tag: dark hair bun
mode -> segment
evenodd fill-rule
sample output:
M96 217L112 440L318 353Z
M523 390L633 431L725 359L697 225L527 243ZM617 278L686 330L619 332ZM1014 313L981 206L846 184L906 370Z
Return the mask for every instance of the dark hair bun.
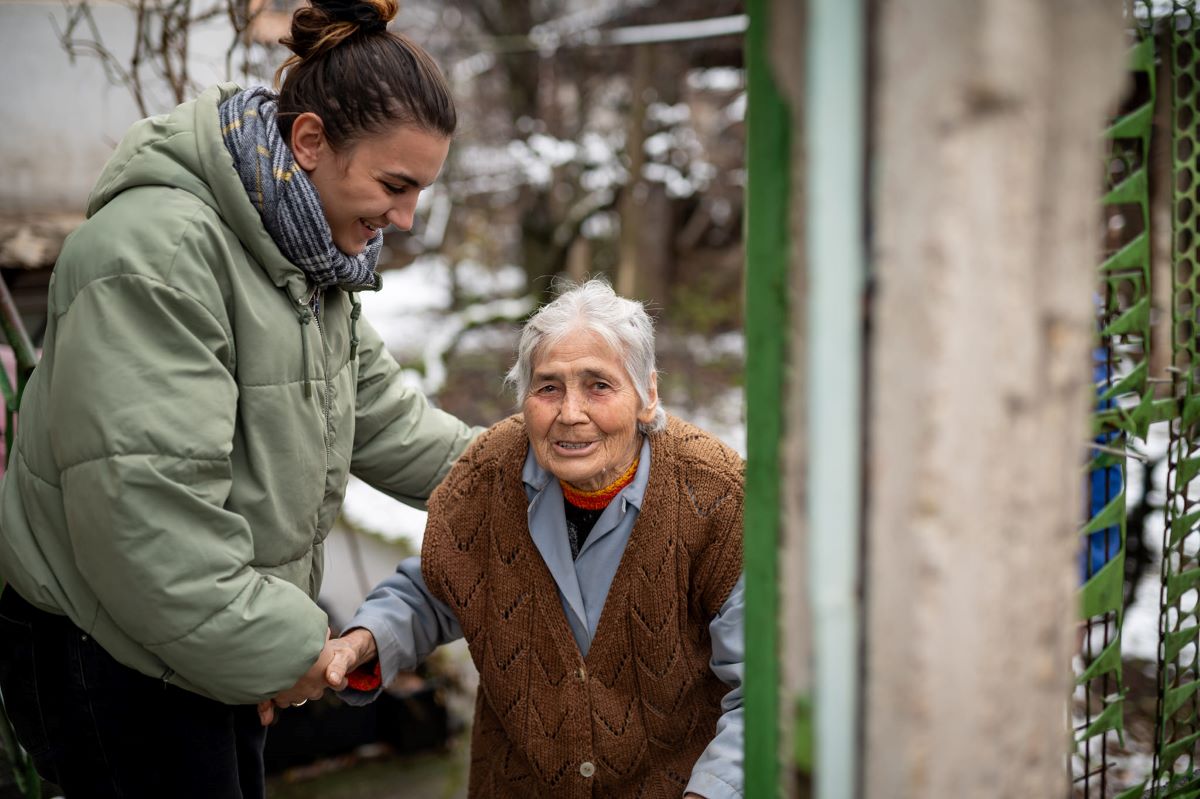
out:
M396 16L398 9L397 0L312 0L311 6L301 7L293 14L290 35L280 41L301 59L311 58L329 50L356 33L374 34L386 31L387 24Z
M362 0L314 0L313 5L321 9L332 21L352 23L364 32L373 33L386 29L387 24L396 14L396 3L387 4L366 2ZM390 9L382 7L389 4Z

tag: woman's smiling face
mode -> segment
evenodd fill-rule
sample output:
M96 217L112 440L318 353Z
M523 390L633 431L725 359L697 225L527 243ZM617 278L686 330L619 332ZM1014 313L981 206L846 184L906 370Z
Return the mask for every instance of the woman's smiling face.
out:
M585 491L603 488L621 476L637 455L640 445L638 422L652 422L657 403L656 380L651 376L649 388L649 405L644 407L619 355L599 335L587 330L575 330L534 355L529 391L523 402L523 414L534 455L540 465L559 479Z
M437 177L447 157L450 139L414 126L398 126L390 131L365 137L339 151L331 149L319 117L308 112L297 117L292 130L292 148L298 164L305 170L316 189L336 247L348 255L360 254L378 231L390 224L405 232L411 228L418 197Z

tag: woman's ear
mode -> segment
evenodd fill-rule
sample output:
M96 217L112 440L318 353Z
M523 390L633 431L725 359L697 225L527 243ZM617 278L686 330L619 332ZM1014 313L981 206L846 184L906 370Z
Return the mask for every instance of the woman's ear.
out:
M657 372L651 373L648 389L648 401L646 405L638 414L638 421L644 424L648 424L653 421L658 405L657 382Z
M313 171L329 147L322 120L314 112L305 112L297 116L292 125L289 143L297 164L307 172Z

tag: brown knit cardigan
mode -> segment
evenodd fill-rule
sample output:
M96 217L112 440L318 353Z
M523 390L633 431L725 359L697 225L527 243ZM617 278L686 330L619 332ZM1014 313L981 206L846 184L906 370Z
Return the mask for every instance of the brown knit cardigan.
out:
M582 658L562 609L555 582L529 534L522 471L529 443L521 417L511 417L485 432L463 456L429 501L429 521L422 548L422 572L429 590L456 612L480 676L473 736L469 795L474 799L600 797L680 797L695 762L714 735L722 698L729 688L711 673L708 625L728 597L742 569L743 462L736 453L696 427L671 417L665 431L650 435L651 471L642 507L609 592L588 656Z

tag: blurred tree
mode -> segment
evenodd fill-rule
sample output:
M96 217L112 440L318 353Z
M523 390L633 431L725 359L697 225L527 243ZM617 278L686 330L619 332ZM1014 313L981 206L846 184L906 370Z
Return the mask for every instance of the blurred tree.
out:
M191 39L196 28L212 21L226 20L230 27L230 42L225 54L226 75L232 77L234 58L241 54L240 70L244 76L253 73L251 55L256 24L268 7L264 0L213 0L203 4L188 0L117 0L131 12L134 31L132 50L126 55L113 52L107 44L93 13L93 0L66 0L62 26L55 17L51 18L62 46L72 60L81 55L97 58L111 82L127 87L143 116L162 110L151 106L152 84L166 86L175 105L182 102L201 89L191 78Z
M661 113L681 101L690 69L717 65L741 68L741 41L738 29L722 37L673 40L674 32L662 27L658 43L649 27L686 24L740 14L741 2L684 0L667 5L648 0L629 0L588 5L563 0L453 0L454 6L480 35L483 48L493 54L492 68L503 100L487 98L483 101L506 109L498 124L482 134L499 147L507 140L548 168L519 181L512 209L521 232L517 256L533 292L546 292L553 274L611 271L620 292L666 302L679 244L701 249L709 244L702 236L710 226L740 226L740 185L734 209L722 201L715 216L710 205L697 199L690 163L707 160L695 146L697 136L688 113ZM589 226L611 228L609 244L584 245ZM640 43L624 46L616 32L645 31ZM721 243L740 247L740 231ZM741 136L736 137L736 166L741 166ZM732 271L740 281L740 249ZM561 145L558 153L547 158L547 148Z

